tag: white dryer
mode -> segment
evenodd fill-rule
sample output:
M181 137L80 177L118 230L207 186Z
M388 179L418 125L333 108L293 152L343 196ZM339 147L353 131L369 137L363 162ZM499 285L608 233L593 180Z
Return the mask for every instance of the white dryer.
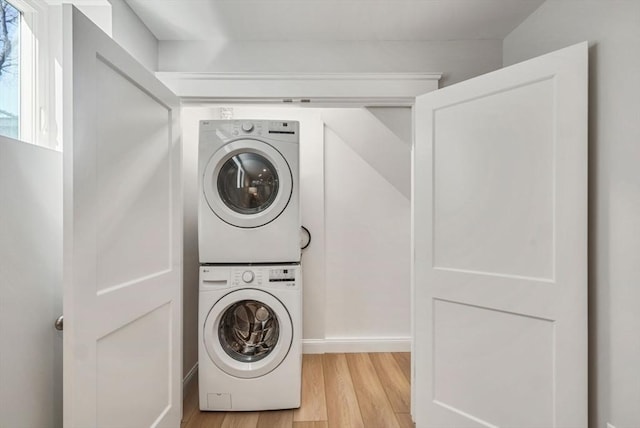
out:
M299 198L299 123L294 121L264 121L260 120L228 121L205 120L200 122L199 153L199 212L198 220L199 258L201 263L279 263L300 261L300 228L301 224Z
M302 336L302 298L300 265L234 265L230 266L200 266L199 318L199 401L201 410L236 411L251 411L296 408L300 406L301 392Z

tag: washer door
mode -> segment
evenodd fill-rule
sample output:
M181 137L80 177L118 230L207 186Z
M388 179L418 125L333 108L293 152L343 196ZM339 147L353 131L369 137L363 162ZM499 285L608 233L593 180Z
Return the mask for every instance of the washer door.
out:
M253 289L243 289L229 293L215 303L209 313L205 322L203 336L206 349L209 356L218 368L230 375L242 378L253 378L265 375L278 367L288 354L292 343L293 329L291 318L283 304L274 296L261 290Z
M284 210L288 204L292 193L292 175L288 164L283 156L271 145L255 140L237 140L222 147L212 155L205 169L203 179L203 190L209 206L218 217L229 224L244 228L252 228L262 226L276 219Z

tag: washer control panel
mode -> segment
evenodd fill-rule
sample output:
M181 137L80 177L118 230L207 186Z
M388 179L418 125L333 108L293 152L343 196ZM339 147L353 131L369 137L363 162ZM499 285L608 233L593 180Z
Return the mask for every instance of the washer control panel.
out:
M296 278L295 277L295 269L285 268L280 268L276 269L270 269L269 276L269 283L294 283Z
M232 285L236 286L248 284L257 285L263 285L263 270L259 268L255 269L251 267L244 267L242 268L234 268L232 271Z
M249 133L253 131L254 129L254 124L251 122L244 122L241 126L242 131L246 133Z
M231 285L236 286L246 285L250 284L254 286L273 286L292 287L296 285L296 273L299 267L292 265L291 267L283 266L274 267L270 266L253 266L233 267L231 274Z
M255 276L254 272L250 270L249 270L242 272L242 278L243 282L247 283L251 283L254 280Z

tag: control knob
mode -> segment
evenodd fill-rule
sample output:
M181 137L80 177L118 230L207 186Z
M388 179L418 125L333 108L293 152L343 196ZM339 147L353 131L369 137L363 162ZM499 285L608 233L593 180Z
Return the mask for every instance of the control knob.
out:
M246 283L251 283L254 279L255 276L253 272L248 270L242 273L242 280Z
M244 122L241 127L243 131L247 133L251 132L254 128L254 127L253 123L249 122Z

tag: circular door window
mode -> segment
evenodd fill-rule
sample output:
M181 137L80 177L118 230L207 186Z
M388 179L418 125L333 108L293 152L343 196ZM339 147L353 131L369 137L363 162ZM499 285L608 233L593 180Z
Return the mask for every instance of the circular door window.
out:
M247 215L258 213L268 208L273 202L277 196L279 179L276 168L263 156L257 153L243 152L235 155L228 159L221 168L217 177L217 187L219 195L228 208L240 214Z
M293 190L292 175L288 164L282 155L269 144L254 140L238 140L221 147L210 159L203 174L203 191L210 207L219 218L232 225L247 228L259 227L276 219L288 205Z
M250 363L262 360L273 351L278 342L279 334L279 323L276 315L270 307L262 302L254 300L242 300L230 306L223 312L218 328L218 337L223 349L232 358L238 361Z
M203 335L206 349L210 357L220 369L233 376L244 378L252 378L264 375L275 369L284 359L288 353L292 342L293 334L290 316L280 301L271 294L256 289L244 289L227 294L214 305L207 317L204 327Z

